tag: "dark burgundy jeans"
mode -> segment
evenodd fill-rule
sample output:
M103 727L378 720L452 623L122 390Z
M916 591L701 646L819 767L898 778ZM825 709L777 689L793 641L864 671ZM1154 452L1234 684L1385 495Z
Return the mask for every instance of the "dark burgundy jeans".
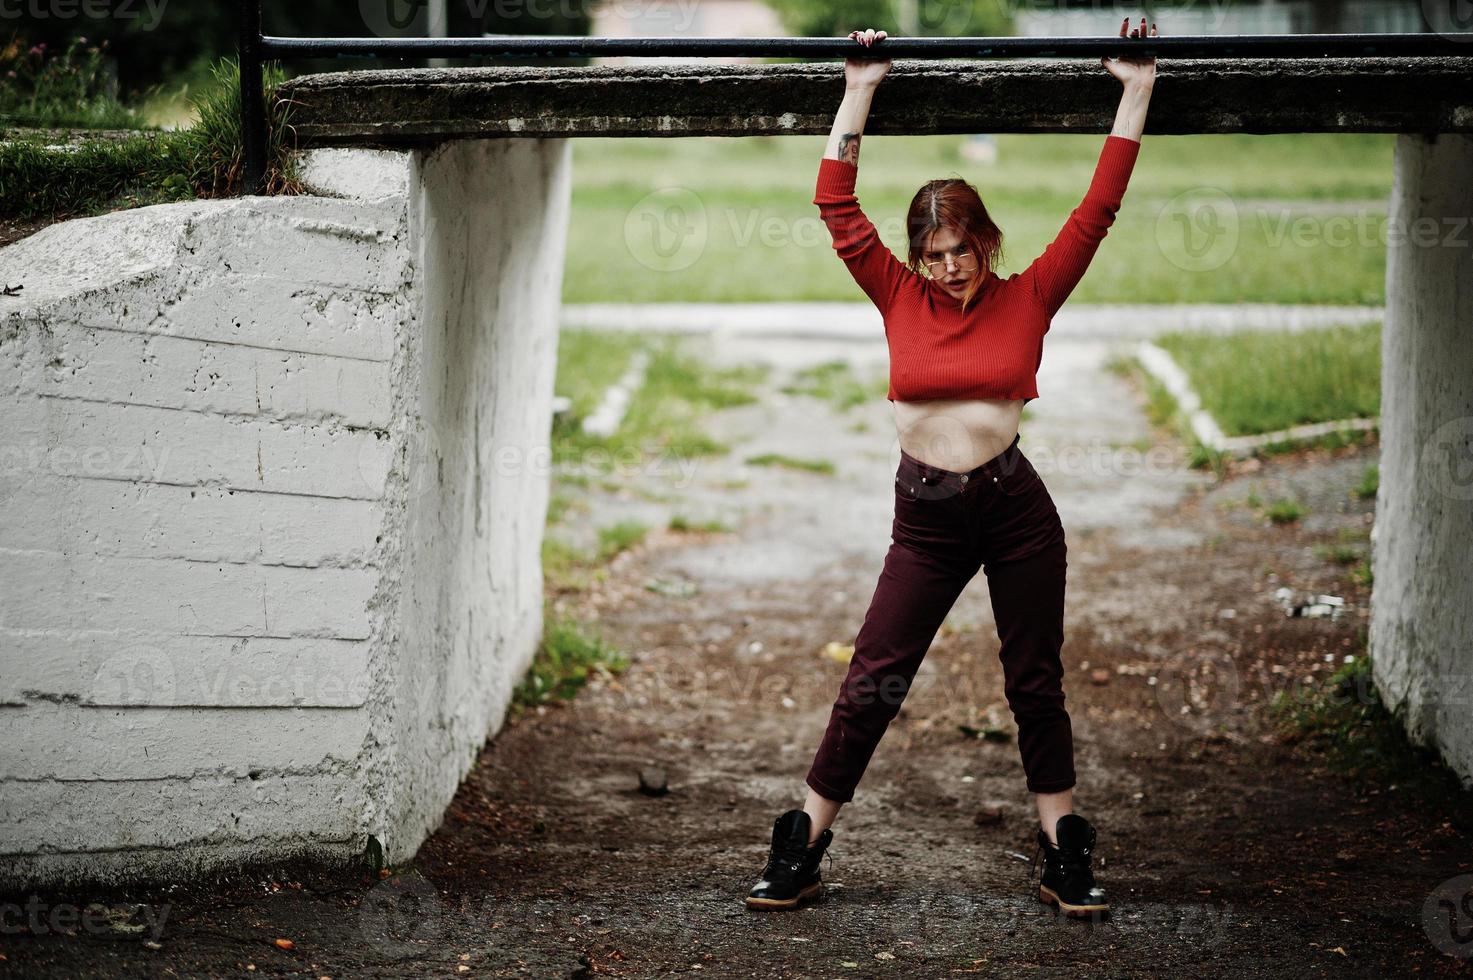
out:
M1054 502L1015 437L1007 450L966 474L932 467L902 451L895 479L895 509L890 546L825 733L805 780L808 786L830 800L848 803L884 732L898 712L922 659L959 594L981 567L986 575L1000 641L1005 695L1018 728L1018 744L1029 792L1055 792L1074 786L1072 731L1062 688L1061 650L1067 561L1064 532Z

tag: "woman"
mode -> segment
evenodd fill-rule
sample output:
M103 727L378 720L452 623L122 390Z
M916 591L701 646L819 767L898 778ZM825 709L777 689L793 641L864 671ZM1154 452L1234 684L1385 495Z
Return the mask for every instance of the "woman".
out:
M829 826L852 793L948 611L980 566L986 574L1000 639L1005 693L1017 726L1020 755L1040 820L1035 834L1044 862L1038 897L1070 915L1100 915L1109 905L1089 866L1097 830L1072 810L1075 780L1071 726L1064 704L1061 661L1066 560L1064 532L1053 500L1019 446L1018 427L1023 404L1037 396L1035 374L1051 319L1080 280L1118 210L1136 157L1155 74L1155 58L1101 58L1102 66L1124 84L1122 98L1088 190L1053 242L1021 273L1002 278L993 271L1003 237L972 186L961 180L931 180L916 193L907 216L910 252L904 265L884 246L853 195L861 137L874 92L890 67L889 60L845 60L846 89L820 165L815 198L839 256L883 316L890 353L890 390L902 452L896 475L892 543L821 743L805 780L809 789L805 804L776 818L768 866L746 900L752 908L792 908L823 893L818 866L834 834ZM848 35L867 48L887 35L873 29ZM1127 17L1120 36L1146 37L1146 22L1127 33Z

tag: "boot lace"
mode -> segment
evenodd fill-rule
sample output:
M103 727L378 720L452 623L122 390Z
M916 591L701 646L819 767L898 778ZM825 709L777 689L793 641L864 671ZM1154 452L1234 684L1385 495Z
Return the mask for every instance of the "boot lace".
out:
M1080 877L1093 886L1094 880L1091 866L1093 846L1077 849L1066 848L1055 845L1052 850L1056 860L1064 873L1070 877ZM1030 864L1030 879L1037 872L1041 859L1047 851L1045 845L1041 839L1037 843L1037 849Z
M788 875L796 874L812 853L811 847L803 842L781 842L775 849L763 874L763 878L772 878L779 873ZM822 856L829 859L830 869L832 865L832 856L827 848Z

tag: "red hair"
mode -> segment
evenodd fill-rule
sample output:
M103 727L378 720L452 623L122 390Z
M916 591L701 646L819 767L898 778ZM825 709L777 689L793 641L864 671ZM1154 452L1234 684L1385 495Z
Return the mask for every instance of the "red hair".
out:
M906 263L916 274L925 276L924 252L931 235L945 227L952 227L978 260L978 269L962 298L963 310L975 295L989 271L995 269L1003 256L1002 231L992 219L975 187L962 178L945 178L928 181L915 193L907 213L906 224L910 243Z

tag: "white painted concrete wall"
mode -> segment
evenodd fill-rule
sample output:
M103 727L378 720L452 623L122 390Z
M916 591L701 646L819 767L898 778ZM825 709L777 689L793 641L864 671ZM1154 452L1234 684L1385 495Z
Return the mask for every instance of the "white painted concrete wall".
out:
M455 141L430 157L416 157L410 215L420 232L416 254L422 302L414 389L404 392L413 402L393 412L396 419L417 419L411 475L402 530L400 635L384 695L375 705L391 741L393 764L386 768L386 812L379 815L392 861L407 858L440 822L444 809L489 733L500 729L513 686L529 666L542 634L542 541L548 501L551 426L558 322L571 188L571 143L566 140Z
M1373 542L1370 648L1376 684L1385 703L1403 714L1410 737L1436 749L1467 784L1473 785L1473 226L1473 139L1465 135L1399 135L1395 153L1395 174L1390 211L1386 319L1383 331L1381 464Z
M361 192L359 197L257 198L160 206L59 224L0 252L4 280L24 291L0 302L0 706L0 882L22 884L174 877L247 860L310 856L353 860L374 833L391 861L407 858L434 827L479 746L501 725L509 694L541 639L540 535L546 508L546 467L497 468L497 451L512 447L527 456L547 444L570 170L566 140L451 144L434 155L325 152L308 169L318 189Z

